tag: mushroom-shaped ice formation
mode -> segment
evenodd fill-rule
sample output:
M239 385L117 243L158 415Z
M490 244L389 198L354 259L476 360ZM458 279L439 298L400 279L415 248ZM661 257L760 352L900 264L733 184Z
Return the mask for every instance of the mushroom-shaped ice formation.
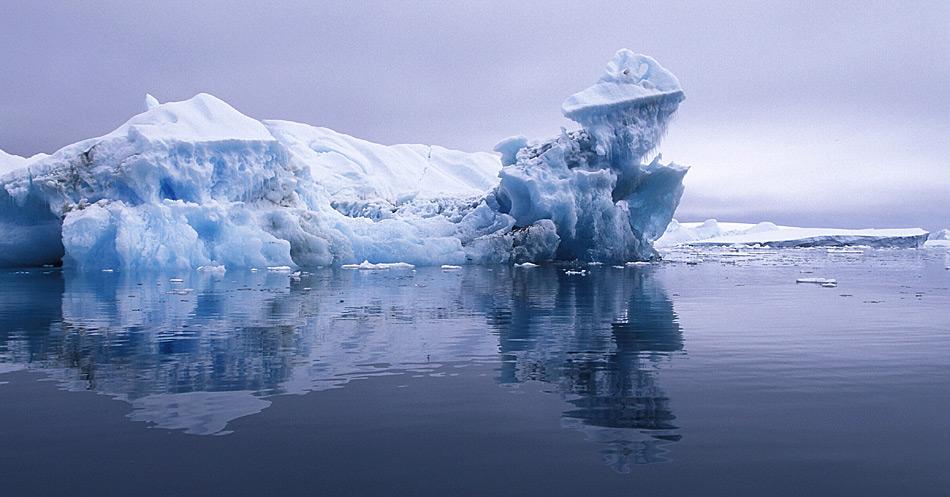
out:
M517 228L531 226L539 220L551 219L556 227L556 258L592 261L624 261L649 259L657 255L651 243L661 235L670 221L683 192L682 180L688 168L673 163L663 164L658 156L645 164L644 159L658 144L684 95L677 79L652 58L623 49L618 51L597 83L567 99L561 107L565 115L582 125L583 129L569 132L537 145L524 145L517 151L510 150L523 142L508 139L495 148L503 153L503 167L494 197L500 211L513 217Z
M604 74L598 82L584 90L570 96L561 104L564 116L584 125L591 117L633 106L638 106L662 100L667 100L678 103L686 97L677 78L650 56L635 53L627 49L620 49L608 64Z

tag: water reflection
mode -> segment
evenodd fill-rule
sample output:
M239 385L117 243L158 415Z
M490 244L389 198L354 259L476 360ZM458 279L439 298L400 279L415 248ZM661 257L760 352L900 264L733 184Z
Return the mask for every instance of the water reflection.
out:
M509 304L493 302L491 323L499 332L502 361L500 383L515 383L534 380L550 383L573 407L563 413L564 425L585 432L590 439L601 443L604 460L617 471L628 472L632 465L664 461L664 446L679 439L669 400L657 383L656 374L661 363L683 349L683 338L671 302L649 268L636 270L608 270L595 273L594 277L578 277L555 272L535 273L512 292Z
M663 363L683 350L683 339L672 304L650 268L599 268L587 276L569 275L558 269L467 268L451 272L429 269L383 272L325 270L295 278L288 274L262 271L216 275L62 274L56 270L0 273L0 365L42 370L69 390L94 390L131 403L132 419L197 434L226 434L229 421L267 409L274 394L296 394L341 387L354 380L393 374L444 375L447 366L474 365L496 368L498 383L513 386L529 381L543 382L566 401L562 422L598 443L606 462L618 471L629 471L632 464L663 461L664 446L679 439L670 401L658 384L657 375Z

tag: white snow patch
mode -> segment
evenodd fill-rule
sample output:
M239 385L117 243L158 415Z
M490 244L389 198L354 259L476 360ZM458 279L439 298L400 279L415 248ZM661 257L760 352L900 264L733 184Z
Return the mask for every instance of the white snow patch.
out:
M222 265L214 264L208 264L210 265L205 265L197 267L197 271L201 272L212 273L217 273L222 274L226 272L226 266Z

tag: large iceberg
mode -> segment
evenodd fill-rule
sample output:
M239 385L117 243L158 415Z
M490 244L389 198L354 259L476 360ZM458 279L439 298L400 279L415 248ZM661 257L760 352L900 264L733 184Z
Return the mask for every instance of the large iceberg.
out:
M928 232L920 228L900 229L853 229L831 228L809 228L782 226L769 222L763 222L756 224L719 222L713 218L700 223L680 223L675 220L671 222L663 236L656 241L656 246L665 248L680 245L704 246L747 245L759 245L780 248L831 246L862 246L900 248L921 248L928 239Z
M942 229L930 234L930 236L925 244L925 247L934 248L950 248L950 229ZM948 269L950 269L950 264L948 264ZM947 257L950 257L949 253Z
M182 102L161 103L147 95L144 110L111 133L68 146L47 157L3 159L0 182L0 267L62 263L79 269L316 266L373 261L436 264L540 262L550 260L618 261L654 258L652 242L663 233L680 199L685 167L643 159L654 150L684 95L675 77L651 58L621 49L597 84L566 99L562 113L582 126L539 144L517 136L495 147L502 154L466 153L428 145L378 145L326 129L284 121L258 121L209 94L201 94Z

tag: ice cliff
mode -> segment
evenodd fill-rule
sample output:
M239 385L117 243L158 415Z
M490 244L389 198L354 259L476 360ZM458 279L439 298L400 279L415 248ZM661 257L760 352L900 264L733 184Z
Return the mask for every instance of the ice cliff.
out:
M27 159L0 155L0 266L21 266L59 263L78 268L176 269L215 265L230 267L315 266L371 261L434 264L542 262L548 260L622 261L655 257L652 241L663 233L680 199L685 167L643 159L654 150L684 95L675 77L651 58L621 49L597 84L566 99L561 110L582 127L538 144L521 137L506 139L495 148L502 154L460 152L430 145L378 145L326 129L291 122L254 120L211 95L200 94L186 101L161 104L149 94L144 111L112 132L65 147L52 155Z

